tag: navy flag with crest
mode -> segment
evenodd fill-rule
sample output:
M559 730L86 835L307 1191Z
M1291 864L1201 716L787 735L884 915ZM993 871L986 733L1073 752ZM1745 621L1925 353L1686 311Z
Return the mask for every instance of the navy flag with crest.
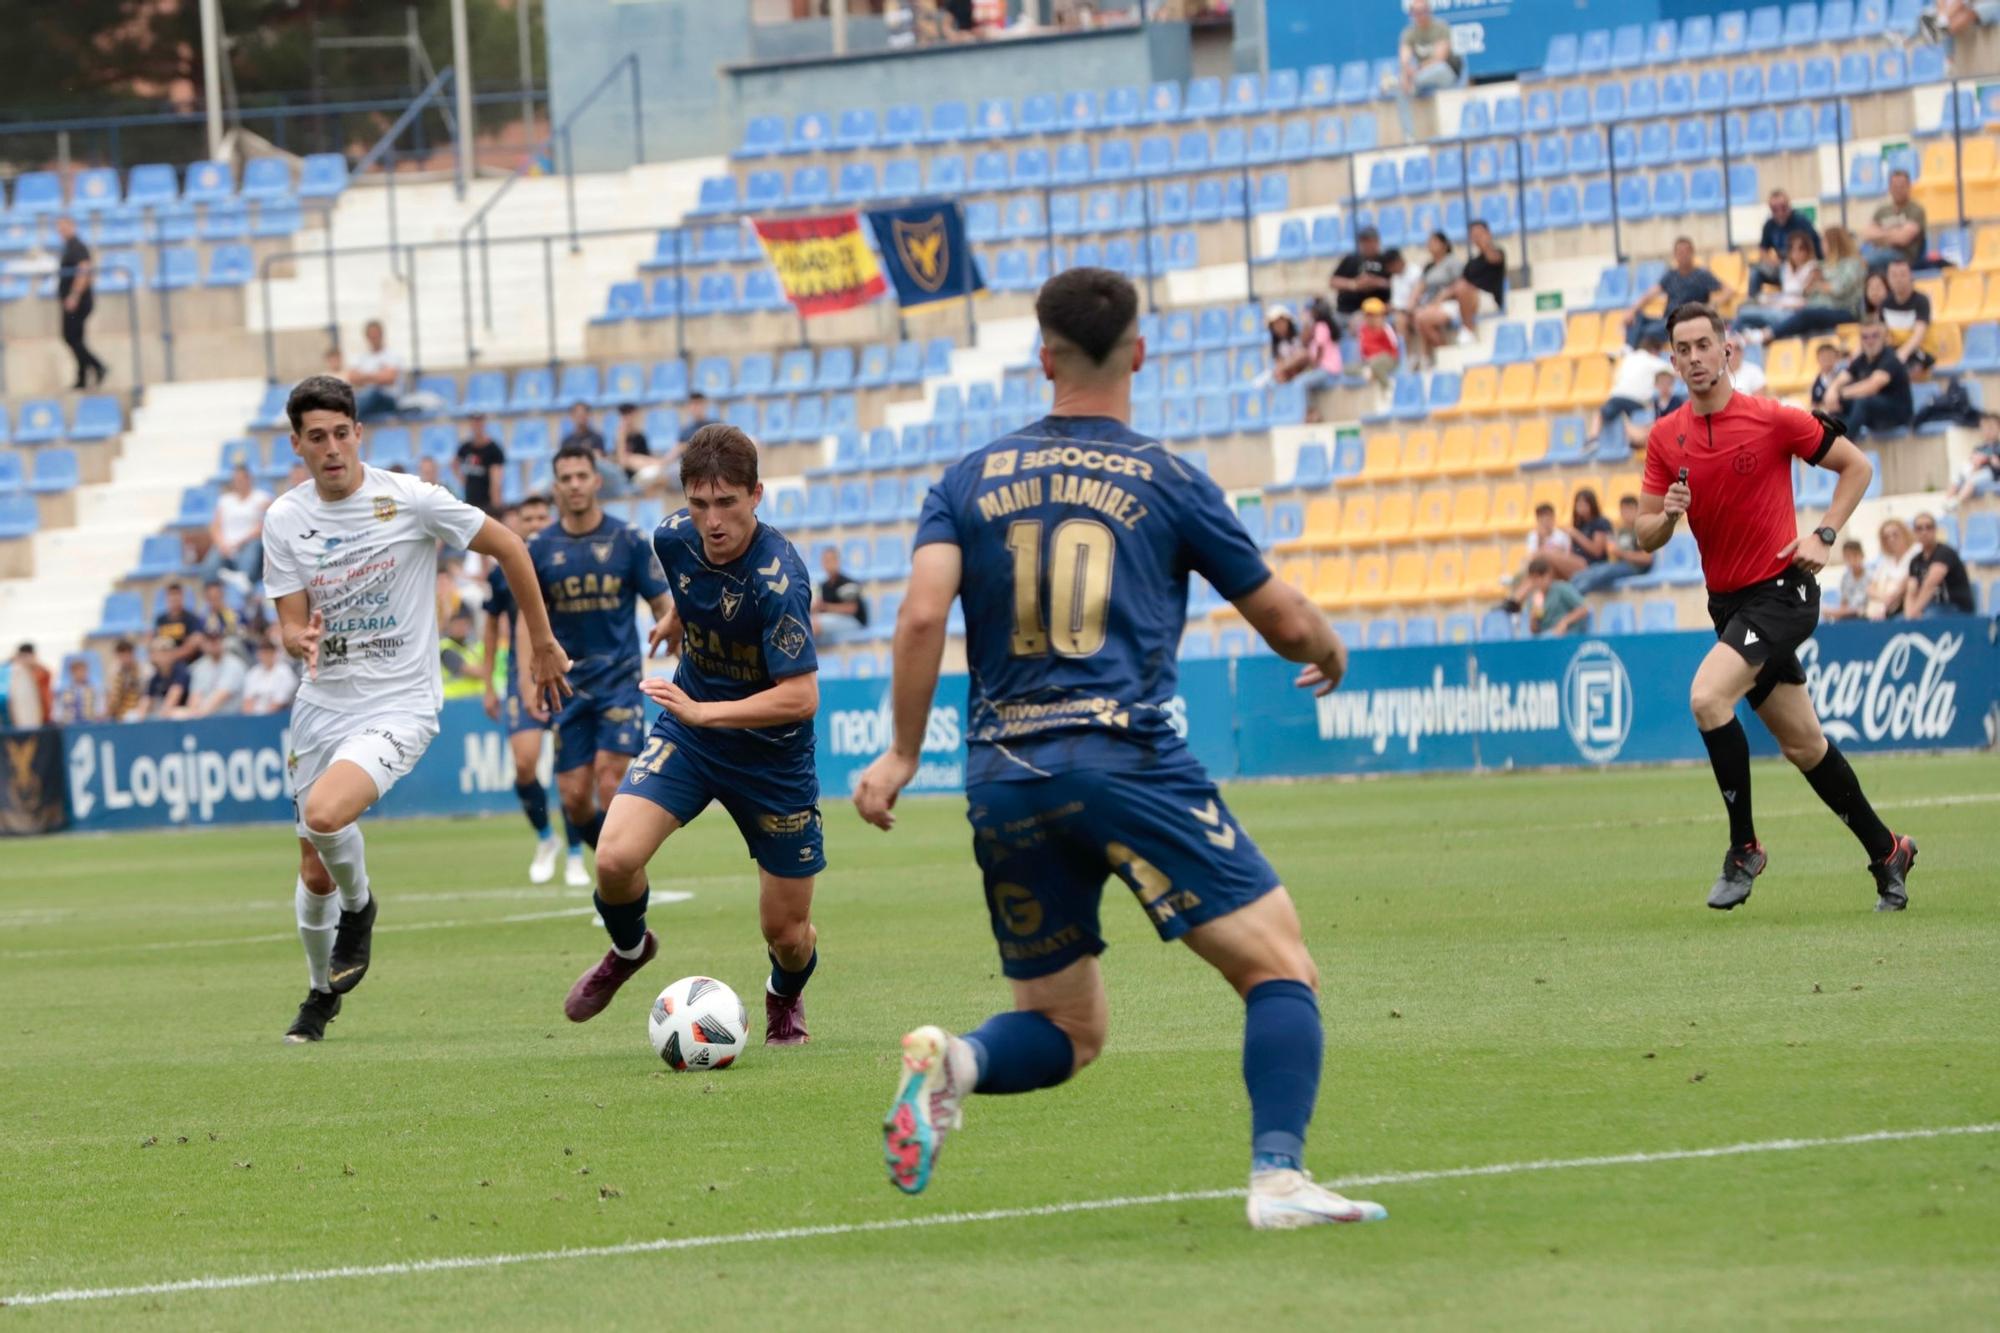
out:
M967 237L963 210L956 201L939 200L868 212L867 217L876 238L884 269L895 288L900 305L905 308L965 297L984 288Z

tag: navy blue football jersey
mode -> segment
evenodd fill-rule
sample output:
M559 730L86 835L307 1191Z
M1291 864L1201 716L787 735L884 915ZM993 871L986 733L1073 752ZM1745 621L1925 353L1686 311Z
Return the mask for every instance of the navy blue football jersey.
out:
M513 681L513 618L518 608L502 568L496 563L488 572L489 591L483 610L487 617L500 617L508 627L507 641L499 650L500 660L492 664L496 688L503 696L520 682Z
M572 662L568 680L579 693L594 694L620 681L636 681L644 666L635 608L639 598L653 599L667 589L643 536L624 522L606 515L598 526L580 536L567 533L560 523L551 523L527 543L555 635Z
M745 552L725 565L708 562L698 530L685 508L663 520L654 533L654 550L668 581L684 630L683 651L674 681L693 699L702 702L739 700L770 688L777 680L818 671L811 626L811 583L800 555L781 531L760 522ZM753 763L773 745L811 750L814 725L809 721L789 726L755 729L708 729L715 750Z
M1185 749L1166 712L1177 685L1177 652L1185 621L1189 574L1199 573L1231 600L1255 591L1271 574L1219 487L1154 441L1108 417L1049 417L970 454L951 467L927 495L914 544L951 543L960 547L970 686L968 783L1129 765L1136 745L1162 757Z

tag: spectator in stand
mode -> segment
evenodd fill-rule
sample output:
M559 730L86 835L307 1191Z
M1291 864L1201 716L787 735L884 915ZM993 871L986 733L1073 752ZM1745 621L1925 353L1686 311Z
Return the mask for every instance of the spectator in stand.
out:
M855 641L864 635L868 624L868 606L860 584L843 571L838 550L830 545L823 550L821 560L824 576L812 607L814 635L819 641L831 644Z
M1914 374L1928 372L1936 360L1925 345L1932 330L1932 307L1928 296L1915 288L1912 269L1907 261L1892 258L1884 272L1887 290L1875 311L1883 322L1889 342L1905 365Z
M460 444L453 458L452 468L467 503L489 514L497 514L502 498L496 483L506 462L505 449L489 434L486 414L475 412L468 417L468 435Z
M1824 238L1824 256L1806 289L1804 305L1755 337L1761 342L1828 332L1857 319L1862 312L1865 284L1869 276L1865 262L1860 258L1852 233L1838 225L1827 228Z
M1707 267L1696 265L1694 244L1690 238L1683 236L1675 240L1672 251L1672 262L1655 286L1641 293L1626 317L1628 346L1637 347L1650 338L1665 343L1667 331L1667 316L1681 305L1692 302L1708 303L1716 293L1726 290L1724 285ZM1664 306L1660 317L1646 317L1643 309L1656 294L1663 296Z
M356 390L358 419L367 422L395 415L400 409L400 399L405 368L399 356L387 348L384 327L379 320L371 320L363 327L366 350L352 361L334 369Z
M1362 227L1355 233L1355 249L1339 261L1329 279L1329 287L1335 294L1335 310L1344 328L1352 323L1358 315L1363 301L1371 297L1386 299L1393 286L1381 247L1379 234L1374 227Z
M1826 403L1826 392L1842 368L1841 354L1838 346L1830 342L1822 342L1815 349L1817 372L1809 391L1809 404L1815 410L1833 411Z
M1522 584L1523 604L1528 616L1530 632L1538 637L1587 632L1590 615L1588 607L1574 585L1559 577L1553 562L1545 557L1537 557L1529 562Z
M1910 424L1913 414L1912 393L1908 371L1901 359L1888 346L1885 327L1879 318L1870 317L1862 326L1860 351L1826 389L1827 410L1844 418L1853 439L1869 433L1880 435L1900 431Z
M1387 319L1388 307L1382 299L1370 297L1363 302L1357 340L1361 359L1369 377L1379 389L1388 390L1401 360L1401 346Z
M1918 548L1911 560L1904 598L1904 615L1911 619L1976 614L1977 602L1965 565L1955 549L1939 540L1938 521L1929 513L1920 513L1911 521Z
M1843 567L1836 600L1822 603L1822 620L1834 621L1865 618L1867 614L1869 574L1862 542L1849 538L1842 545Z
M1790 254L1790 237L1801 235L1809 239L1812 259L1819 260L1824 254L1820 236L1811 221L1793 209L1787 192L1780 188L1771 191L1769 198L1769 214L1761 229L1758 258L1750 269L1748 280L1748 296L1755 301L1764 285L1780 281L1782 269Z
M33 643L23 642L19 646L10 666L7 702L11 726L20 729L29 729L45 725L50 719L53 706L52 677L46 666L40 662Z
M1344 368L1343 355L1332 309L1325 299L1315 296L1306 303L1303 312L1307 330L1306 339L1312 355L1312 366L1298 378L1308 393L1336 384Z
M1980 26L2000 24L2000 0L1938 0L1936 15L1922 14L1918 21L1920 33L1928 42L1935 43L1951 38L1962 37Z
M442 472L436 458L428 453L418 457L416 475L421 482L442 487L456 499L462 499L461 489L455 477Z
M678 477L670 472L670 465L677 461L681 449L674 447L664 459L653 457L650 441L643 428L641 409L635 402L619 403L615 460L630 485L648 494L662 494Z
M1642 415L1648 410L1649 399L1653 396L1659 374L1674 374L1671 364L1660 354L1664 345L1660 339L1650 338L1622 353L1615 368L1609 394L1599 413L1601 428L1625 418Z
M1572 551L1569 533L1557 525L1554 505L1544 502L1535 509L1535 526L1526 537L1524 545L1524 563L1520 573L1507 580L1512 586L1503 606L1510 612L1521 610L1533 585L1530 574L1537 561L1547 563L1560 577L1581 570L1585 561Z
M226 649L226 641L220 637L204 634L197 637L202 651L189 666L184 703L170 715L177 718L190 719L233 714L239 711L247 671L243 660Z
M166 636L154 638L150 648L152 671L139 707L129 716L134 720L167 717L175 714L187 701L190 676L189 668L181 653L184 644ZM188 638L198 646L200 635L191 633Z
M268 605L263 598L261 587L253 587L245 596L238 618L238 641L234 646L235 650L248 661L254 659L257 645L267 640L277 642L272 632L273 624Z
M1634 450L1643 451L1650 434L1652 424L1678 408L1685 402L1685 395L1679 392L1679 380L1671 369L1656 373L1653 387L1642 413L1629 415L1625 419L1623 427L1626 439Z
M1953 509L1975 493L1983 476L2000 485L2000 414L1986 413L1981 416L1981 438L1975 449L1967 467L1948 494L1946 505Z
M1759 330L1759 342L1766 340L1770 329L1803 310L1808 303L1808 290L1819 280L1819 260L1814 247L1817 238L1805 232L1793 231L1787 239L1785 256L1777 276L1780 290L1753 304L1745 304L1737 310L1734 322L1739 330Z
M91 351L85 343L85 328L94 309L95 265L89 248L78 234L72 217L62 216L56 219L56 232L61 244L58 260L57 295L62 310L60 335L76 360L76 377L73 389L80 391L103 382L109 370Z
M289 491L294 489L310 480L310 474L301 460L294 459L289 468L287 478L283 486L284 491Z
M130 639L119 638L114 645L112 662L107 674L106 685L105 714L108 721L127 721L142 705L144 698L144 679Z
M1744 343L1740 336L1732 334L1725 339L1726 366L1730 374L1734 391L1752 397L1765 395L1767 379L1762 366L1748 359Z
M1397 74L1384 77L1382 93L1396 96L1398 114L1405 142L1418 138L1414 120L1412 99L1457 85L1463 69L1462 59L1452 51L1451 27L1434 18L1429 0L1408 0L1409 23L1399 41Z
M272 500L271 495L256 486L249 468L239 462L232 471L229 485L217 498L210 530L211 546L200 571L207 577L226 570L244 586L261 581L263 569L262 527L264 515Z
M704 426L713 423L718 419L710 412L707 397L698 389L689 392L684 408L679 443L684 445Z
M1580 487L1572 499L1572 518L1563 530L1569 539L1569 551L1578 561L1573 568L1563 569L1564 578L1574 579L1590 567L1607 559L1615 543L1613 523L1603 514L1596 491L1589 487Z
M1580 594L1600 591L1650 568L1656 558L1655 553L1641 548L1637 545L1636 524L1639 514L1639 501L1635 494L1620 497L1620 518L1603 560L1590 563L1571 578L1570 583Z
M1892 518L1883 522L1878 531L1879 556L1872 567L1868 584L1866 618L1878 621L1901 615L1910 567L1916 554L1915 540L1910 530L1901 520Z
M569 425L560 442L560 447L588 447L601 457L605 454L605 440L592 422L590 405L584 402L578 401L571 404L569 411Z
M1414 318L1419 337L1429 349L1439 348L1452 340L1451 330L1455 322L1459 327L1457 342L1468 345L1476 340L1477 319L1481 312L1498 313L1505 295L1506 253L1495 243L1487 223L1476 220L1468 226L1468 252L1459 276L1446 288L1441 298L1418 310Z
M1418 312L1441 302L1463 274L1465 260L1452 249L1449 239L1442 231L1435 231L1426 240L1426 261L1406 302L1397 305L1395 312L1396 326L1406 345L1413 349L1413 360L1420 366L1435 365L1437 349L1443 342L1433 342L1434 327L1418 324Z
M199 622L186 606L184 589L179 582L170 582L165 586L163 594L165 609L155 616L153 627L155 640L164 639L171 645L178 661L188 662L200 649L193 641L199 630Z
M247 715L264 715L282 711L288 707L297 690L297 677L289 662L281 658L274 640L265 639L258 644L255 664L246 671L242 689L242 712Z
M1274 303L1267 307L1267 331L1270 343L1271 365L1259 379L1262 384L1300 382L1309 392L1331 384L1340 371L1341 361L1338 343L1327 324L1313 319L1310 333L1302 332L1292 311L1281 303ZM1326 369L1330 354L1332 370Z
M1862 256L1872 270L1881 271L1894 259L1902 258L1914 265L1924 263L1928 249L1926 212L1911 196L1911 177L1905 169L1891 171L1888 182L1889 199L1875 210L1871 224L1861 229Z
M204 583L202 603L195 616L199 633L226 645L241 632L240 616L227 606L225 586L217 579L211 579Z
M49 719L57 725L83 724L103 720L102 701L96 688L91 684L88 660L80 654L72 654L66 663L66 679L63 687L55 692Z

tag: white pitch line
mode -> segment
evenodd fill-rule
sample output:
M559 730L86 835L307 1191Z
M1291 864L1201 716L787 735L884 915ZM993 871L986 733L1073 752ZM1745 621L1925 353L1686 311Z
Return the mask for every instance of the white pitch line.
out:
M1063 1202L1031 1206L629 1242L618 1244L250 1274L214 1276L117 1287L79 1288L20 1294L0 1299L0 1305L35 1306L357 1279L498 1268L534 1264L976 1224L1181 1203L1243 1198L1241 1186ZM2000 1133L2000 1122L1956 1126L1880 1131L1835 1137L1778 1139L1699 1148L1531 1161L1354 1176L1325 1183L1338 1188L1427 1182L1565 1170L1653 1164L1747 1155Z

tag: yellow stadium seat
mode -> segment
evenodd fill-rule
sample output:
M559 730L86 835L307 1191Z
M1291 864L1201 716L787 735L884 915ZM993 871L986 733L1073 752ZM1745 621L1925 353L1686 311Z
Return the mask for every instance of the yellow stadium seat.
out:
M1963 336L1962 325L1946 323L1937 326L1936 330L1926 341L1938 363L1955 366L1963 357ZM1989 292L1989 311L1992 304L2000 301L2000 293ZM1990 312L1985 318L1995 318Z
M1498 369L1490 365L1474 366L1463 374L1458 403L1432 411L1433 417L1448 418L1488 411L1498 388L1499 376Z
M1468 424L1448 427L1443 433L1440 440L1437 472L1442 475L1451 476L1469 475L1479 470L1474 458L1474 431Z
M1280 581L1290 585L1304 592L1311 588L1313 573L1313 561L1307 557L1296 557L1285 560L1279 567L1277 573Z
M1566 323L1565 352L1572 356L1583 356L1598 352L1600 347L1601 316L1596 312L1580 312L1568 315Z
M1528 489L1525 483L1516 480L1496 484L1490 503L1488 528L1491 532L1507 535L1524 534L1532 525L1532 518L1528 503Z
M1461 596L1482 599L1499 593L1501 577L1504 571L1505 554L1500 548L1490 544L1472 549L1467 555L1462 572Z
M1567 405L1571 390L1574 362L1566 356L1557 356L1538 362L1532 406L1539 411L1558 411Z
M1962 177L1970 184L1989 184L2000 180L2000 144L1990 132L1963 140Z
M1975 183L1968 183L1965 188L1965 202L1966 214L1969 219L1985 220L1989 223L2000 218L2000 181L1984 181Z
M1599 493L1606 517L1616 520L1617 507L1621 499L1628 495L1636 497L1641 494L1643 479L1642 470L1605 477L1602 488Z
M1539 460L1547 454L1550 440L1550 428L1546 421L1537 420L1519 423L1514 430L1510 454L1510 470L1516 470L1524 463Z
M1352 574L1352 559L1345 555L1322 557L1315 568L1311 582L1310 595L1315 603L1323 609L1334 609L1345 606Z
M1973 271L1987 272L2000 271L2000 227L1985 227L1977 230L1974 241L1974 248L1968 266Z
M1807 344L1801 339L1784 339L1767 345L1765 368L1768 386L1776 393L1785 394L1795 393L1809 386L1813 375L1807 368L1805 352Z
M1485 423L1478 428L1473 460L1479 471L1486 473L1502 474L1512 472L1515 466L1512 456L1514 430L1507 422Z
M1417 496L1414 520L1408 534L1415 539L1430 539L1445 536L1451 531L1453 492L1449 486L1425 487Z
M1945 298L1943 304L1935 306L1937 319L1942 321L1971 322L1980 320L1985 303L1986 276L1979 273L1951 273L1945 280Z
M1366 554L1355 559L1348 595L1349 604L1368 605L1375 604L1382 595L1388 583L1388 558L1381 554Z
M1534 481L1530 488L1527 507L1530 518L1541 505L1548 504L1554 507L1558 524L1568 521L1570 512L1568 503L1573 482L1558 478L1542 477Z
M1398 475L1405 478L1418 478L1434 475L1438 469L1439 438L1436 431L1428 429L1413 429L1404 437L1399 466Z
M1534 363L1519 363L1506 366L1502 371L1494 398L1488 410L1505 413L1516 413L1531 410L1534 404L1536 381L1536 369Z
M1612 378L1612 364L1608 357L1600 355L1581 359L1575 368L1569 394L1564 406L1572 408L1583 407L1599 407L1609 397Z
M1457 599L1464 575L1464 553L1462 548L1452 547L1435 551L1429 559L1424 584L1424 599L1428 601L1444 601Z
M1982 321L2000 319L2000 277L1989 277L1987 283L1986 297L1979 316ZM1940 356L1939 360L1945 364L1955 364L1957 359Z
M1409 540L1414 516L1414 500L1409 491L1405 490L1384 494L1378 502L1375 525L1375 539L1384 542L1396 542Z
M1613 309L1601 314L1601 329L1598 344L1599 351L1610 354L1627 345L1626 311Z
M1423 554L1415 552L1401 552L1394 557L1387 584L1380 595L1377 604L1411 604L1423 600L1424 594L1427 559Z
M1734 251L1722 251L1712 255L1708 261L1707 267L1724 286L1733 291L1744 289L1747 281L1747 267L1742 255Z
M1352 476L1340 479L1340 484L1374 484L1394 477L1398 470L1401 445L1401 436L1393 431L1369 436L1365 442L1364 464L1361 470Z
M1459 487L1454 494L1449 532L1451 536L1463 538L1481 536L1489 532L1488 517L1492 491L1485 483L1474 482Z
M1325 545L1337 536L1340 526L1340 500L1332 497L1321 497L1308 501L1300 536L1296 539L1278 543L1273 548L1281 552L1308 550Z
M1348 496L1343 509L1339 531L1326 545L1333 546L1348 546L1372 543L1378 498L1372 493L1360 493Z

